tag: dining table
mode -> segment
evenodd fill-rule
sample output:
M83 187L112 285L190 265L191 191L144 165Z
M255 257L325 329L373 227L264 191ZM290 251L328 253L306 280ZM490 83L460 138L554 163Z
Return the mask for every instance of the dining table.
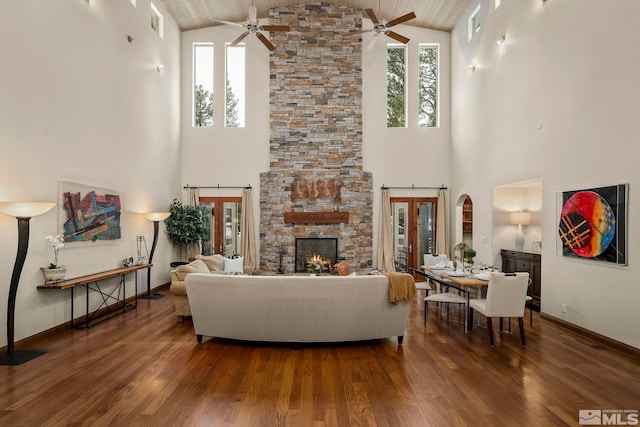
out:
M478 277L480 273L463 272L462 274L451 269L435 269L429 266L424 265L420 267L424 273L428 276L439 281L443 284L450 283L467 291L474 289L479 297L486 291L489 281ZM471 331L470 314L468 304L466 309L467 325L467 331Z
M434 276L443 280L447 280L463 287L486 287L488 284L488 280L479 278L479 273L472 273L464 272L464 275L460 275L451 269L446 269L442 270L433 268L429 266L421 266L422 270L433 275Z

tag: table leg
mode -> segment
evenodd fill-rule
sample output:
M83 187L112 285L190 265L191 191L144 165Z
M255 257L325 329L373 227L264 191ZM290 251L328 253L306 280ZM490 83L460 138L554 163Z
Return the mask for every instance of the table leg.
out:
M71 298L71 314L70 325L73 330L74 326L74 287L72 287L70 288Z
M86 284L83 286L85 287L86 299L86 305L85 316L86 314L85 321L85 328L89 329L89 317L88 313L89 309L89 286L90 285Z

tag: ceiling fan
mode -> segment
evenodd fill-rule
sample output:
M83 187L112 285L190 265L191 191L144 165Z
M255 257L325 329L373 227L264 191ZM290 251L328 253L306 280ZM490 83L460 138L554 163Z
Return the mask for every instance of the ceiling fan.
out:
M408 43L410 39L396 32L389 30L389 28L407 21L416 18L415 12L411 12L387 22L384 18L378 19L373 9L365 9L365 11L373 23L374 24L374 28L362 31L354 34L359 34L369 32L375 32L365 51L368 53L372 51L379 35L384 34L404 44ZM378 11L380 11L380 0L379 3Z
M247 21L243 24L216 19L213 19L213 21L234 26L239 26L245 28L245 31L230 44L232 46L236 46L247 36L252 33L272 52L275 48L275 47L261 31L289 31L289 25L260 25L257 19L257 9L254 5L252 0L252 4L248 7L248 16Z

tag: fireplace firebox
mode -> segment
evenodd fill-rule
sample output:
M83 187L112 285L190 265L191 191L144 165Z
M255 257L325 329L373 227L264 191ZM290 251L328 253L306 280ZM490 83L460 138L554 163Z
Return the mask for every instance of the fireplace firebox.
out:
M295 238L295 272L307 272L307 262L316 256L320 257L323 260L329 260L331 266L337 262L338 246L338 238Z

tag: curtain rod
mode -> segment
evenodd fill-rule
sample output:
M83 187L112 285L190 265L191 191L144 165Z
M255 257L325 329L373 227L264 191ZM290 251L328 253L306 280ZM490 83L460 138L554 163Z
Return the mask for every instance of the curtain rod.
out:
M189 184L188 184L182 188L184 189L252 189L252 185L242 186L220 186L219 184L216 186L189 186Z
M447 188L446 186L442 185L440 187L436 187L422 186L423 187L413 185L413 183L410 187L402 186L385 186L384 183L381 187L381 189L401 189L418 190L418 189L425 190L439 190L441 189L446 190Z

